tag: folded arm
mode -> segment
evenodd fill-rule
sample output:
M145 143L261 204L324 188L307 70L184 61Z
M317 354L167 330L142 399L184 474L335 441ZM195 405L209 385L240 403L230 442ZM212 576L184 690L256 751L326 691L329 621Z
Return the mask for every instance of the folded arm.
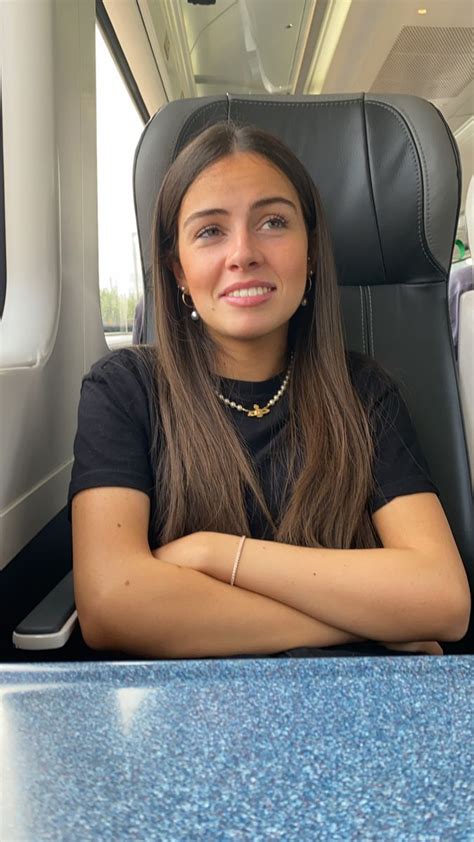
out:
M116 650L143 657L182 658L231 656L237 654L270 654L300 646L322 647L364 640L357 635L330 626L272 598L228 585L198 571L160 561L151 554L147 537L150 508L149 499L143 492L122 488L97 488L83 491L75 496L72 505L75 594L81 628L86 641L91 647L103 650Z
M396 498L375 513L374 522L384 548L362 550L312 549L253 539L245 541L235 583L239 587L280 601L327 624L369 639L397 641L437 639L447 641L460 640L465 634L468 626L471 602L467 577L444 513L436 495L425 493ZM223 581L229 582L239 536L202 533L201 542L207 544L207 553L201 553L200 570ZM162 555L166 561L166 546Z

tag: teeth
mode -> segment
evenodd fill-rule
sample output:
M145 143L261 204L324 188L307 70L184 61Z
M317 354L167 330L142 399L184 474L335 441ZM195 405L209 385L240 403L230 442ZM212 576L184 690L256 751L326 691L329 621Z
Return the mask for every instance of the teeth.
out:
M253 288L235 290L227 294L228 297L244 297L260 295L271 291L271 287L251 287Z

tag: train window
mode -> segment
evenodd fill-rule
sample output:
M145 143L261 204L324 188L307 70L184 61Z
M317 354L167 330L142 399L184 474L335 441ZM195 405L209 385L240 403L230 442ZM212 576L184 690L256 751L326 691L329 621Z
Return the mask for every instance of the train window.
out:
M143 127L143 123L100 30L96 26L96 72L98 203L99 274L102 319L107 343L112 348L130 343L136 306L142 294L143 284L133 199L132 175L134 155Z

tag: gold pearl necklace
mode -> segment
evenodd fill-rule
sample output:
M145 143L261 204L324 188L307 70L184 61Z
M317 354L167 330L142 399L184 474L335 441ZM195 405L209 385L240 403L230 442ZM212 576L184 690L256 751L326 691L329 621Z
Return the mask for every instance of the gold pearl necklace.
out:
M290 377L293 360L293 354L291 354L290 361L286 374L281 386L272 398L267 403L264 407L260 407L258 404L254 404L252 409L250 410L237 403L226 398L221 393L215 392L218 398L226 405L238 411L245 413L249 417L261 418L270 412L271 408L277 403L286 391Z

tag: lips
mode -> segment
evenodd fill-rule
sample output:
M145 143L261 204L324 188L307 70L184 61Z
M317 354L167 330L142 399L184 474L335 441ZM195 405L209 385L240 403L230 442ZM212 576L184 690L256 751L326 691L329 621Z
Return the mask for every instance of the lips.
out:
M273 291L275 289L274 285L267 282L262 282L261 280L251 279L253 280L236 282L230 285L221 293L219 297L223 297L227 295L231 292L242 289L261 288L269 288Z
M253 292L249 289L240 294L236 292L225 295L222 298L226 305L235 308L250 308L259 306L271 299L275 291L275 288L271 289L267 287L265 292L261 287L262 292L258 292L259 288L255 288L255 292Z

